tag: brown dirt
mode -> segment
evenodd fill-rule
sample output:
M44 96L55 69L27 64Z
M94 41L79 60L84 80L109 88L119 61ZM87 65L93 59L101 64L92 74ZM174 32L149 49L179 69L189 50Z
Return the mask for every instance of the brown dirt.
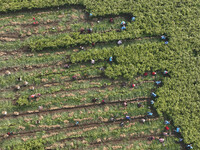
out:
M88 129L98 127L107 125L112 124L118 124L123 121L125 121L125 119L119 119L114 122L107 121L97 122L93 122L84 124L80 124L79 126L70 125L72 126L61 127L56 125L57 126L46 127L45 125L41 126L42 128L43 129L39 129L28 131L24 131L15 133L11 136L8 138L11 138L19 136L21 137L22 136L33 135L37 133L38 132L45 131L47 133L59 132L64 131L70 131L74 129L85 129L85 131L88 127ZM131 122L138 122L140 119L146 117L144 116L140 116L138 117L136 116L132 118L133 121ZM155 119L154 120L156 119L160 119L157 117L151 119ZM2 139L4 135L1 135L0 137L2 137Z
M35 114L39 115L49 113L58 113L74 110L86 108L91 108L97 106L102 106L102 104L100 103L90 103L88 104L76 106L74 106L59 108L54 108L46 110L38 111L39 110L24 112L18 114L20 115L16 116L13 114L9 114L6 116L2 116L0 119L0 120L8 118L15 118L23 116L29 116ZM120 100L108 102L107 101L105 105L110 105L121 104L119 103L123 104L124 101L133 103L133 102L137 103L138 102L143 102L148 101L151 99L147 97L142 97L138 98L124 100Z

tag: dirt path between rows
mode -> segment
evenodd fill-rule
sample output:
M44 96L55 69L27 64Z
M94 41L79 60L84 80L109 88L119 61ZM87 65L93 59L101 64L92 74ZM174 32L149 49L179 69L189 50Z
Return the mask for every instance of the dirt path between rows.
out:
M102 106L102 104L100 103L87 103L89 104L74 106L64 106L61 108L52 108L47 110L43 110L39 111L40 110L30 111L19 113L19 115L17 116L13 114L9 114L5 116L1 116L0 120L2 120L10 118L16 118L24 116L28 116L36 114L37 115L53 113L59 113L68 111L81 109L86 108L91 108L97 106ZM139 97L141 98L128 99L124 100L120 100L108 102L107 101L105 105L112 105L117 104L125 102L123 101L134 103L145 101L147 101L151 99L148 97Z
M26 136L35 135L37 131L38 132L45 131L45 133L59 132L64 131L69 131L77 129L83 129L91 127L97 127L113 124L119 124L123 121L127 121L126 119L123 118L115 120L115 122L109 121L93 122L89 123L81 124L77 126L73 125L64 127L57 127L46 129L39 129L28 131L13 133L13 135L8 137L9 139L14 137L21 136L19 137L23 136ZM145 115L141 116L141 114L139 117L137 116L131 118L132 120L130 121L131 123L140 121L141 119L146 117ZM148 121L152 121L160 119L160 118L157 117L159 116L155 116L146 120L148 123ZM2 135L0 136L3 140L3 136L5 135Z

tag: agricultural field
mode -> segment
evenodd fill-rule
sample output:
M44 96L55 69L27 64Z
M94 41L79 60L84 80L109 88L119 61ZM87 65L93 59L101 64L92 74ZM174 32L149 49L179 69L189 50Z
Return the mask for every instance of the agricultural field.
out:
M195 0L190 0L183 2L168 0L135 0L103 0L37 0L0 0L0 132L0 150L34 150L53 149L64 150L68 149L101 150L124 150L128 149L139 150L183 150L191 148L196 150L200 149L200 116L199 112L200 106L199 100L200 88L199 79L200 69L200 55L199 51L200 43L200 22L199 18L200 10L199 2Z

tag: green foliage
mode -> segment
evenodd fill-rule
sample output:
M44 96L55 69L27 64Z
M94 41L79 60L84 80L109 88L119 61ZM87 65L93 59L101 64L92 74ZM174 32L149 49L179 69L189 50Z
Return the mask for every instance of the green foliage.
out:
M45 149L44 144L47 142L45 140L41 139L38 139L34 140L30 140L22 144L16 145L13 147L13 150L44 150Z
M29 105L27 104L29 103L28 100L27 96L20 96L22 97L18 97L20 98L16 101L19 106Z
M165 33L170 37L169 45L165 45L162 43L151 43L124 48L122 47L110 49L102 49L102 52L96 50L87 52L81 52L71 57L72 62L80 62L87 61L93 58L96 60L105 60L112 54L116 61L112 64L107 65L105 73L108 77L115 78L122 76L129 79L130 78L137 74L141 74L147 70L162 70L167 69L171 75L170 79L165 78L163 87L159 88L156 92L159 96L156 100L155 105L159 113L165 113L172 119L175 125L181 127L181 134L183 135L185 143L194 143L194 149L200 149L200 142L199 111L200 103L197 101L200 99L199 94L199 76L200 72L199 55L199 1L197 0L188 0L184 2L180 2L179 0L150 0L125 0L121 1L117 0L106 0L102 1L94 0L72 0L68 1L64 0L40 0L36 2L33 0L1 0L0 5L0 11L3 12L20 10L24 8L30 9L57 6L67 4L80 4L86 6L86 11L91 12L95 16L102 16L110 14L130 14L136 16L136 21L132 24L128 24L127 31L118 33L114 32L103 33L101 34L80 35L77 33L67 35L63 34L58 36L44 37L40 37L29 42L28 45L33 51L39 51L48 48L68 47L83 44L89 44L93 42L107 42L122 39L127 39L145 36L156 36ZM6 83L2 82L4 86Z

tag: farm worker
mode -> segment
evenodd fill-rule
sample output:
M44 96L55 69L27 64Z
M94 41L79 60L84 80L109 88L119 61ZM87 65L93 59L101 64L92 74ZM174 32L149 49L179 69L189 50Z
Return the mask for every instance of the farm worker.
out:
M113 60L112 55L109 59L110 62L114 61Z
M94 41L92 44L93 48L95 45Z
M122 20L121 25L125 25L126 24L124 20L123 22Z
M101 104L105 104L105 100L102 100Z
M77 79L77 76L73 75L75 76L72 76L72 79L75 80Z
M35 98L37 96L34 94L29 97L31 98Z
M150 102L153 106L154 102L152 99Z
M120 125L122 128L124 126L124 122L121 122Z
M97 98L93 98L92 101L93 102L95 103L98 99Z
M19 84L18 86L17 84L15 88L17 89L15 90L17 90L21 89L20 88Z
M163 74L165 75L168 74L168 71L165 70Z
M145 119L144 118L140 120L142 121L140 122L145 123Z
M120 40L116 43L119 45L123 44L122 43L122 41Z
M180 128L177 127L175 130L175 132L179 133L180 132Z
M188 149L192 149L194 148L190 145L192 144L188 145L185 147Z
M37 92L36 97L40 97L41 95L42 94L38 93Z
M104 67L101 67L100 70L103 71L105 70Z
M163 132L164 137L165 136L169 134L167 132Z
M88 31L88 33L92 33L92 28L89 28Z
M146 72L145 71L144 76L147 76L149 74Z
M168 125L167 127L166 125L165 130L167 130L168 132L169 128Z
M132 17L131 20L134 21L135 21L135 17Z
M80 32L82 35L85 31L85 29L83 28L81 28Z
M165 44L168 44L170 42L166 41Z
M167 125L170 124L170 121L165 120L165 124Z
M7 135L9 135L9 136L14 134L12 133L14 132L8 132Z
M65 68L69 68L71 66L69 64L65 64L64 67Z
M156 81L156 85L162 84L161 83L161 81Z
M126 30L126 28L127 27L123 26L122 25L121 30Z
M81 48L79 49L84 50L84 47L82 46L79 47Z
M127 106L127 102L125 100L124 104L125 108Z
M93 15L94 14L90 13L89 16L92 17Z
M137 85L133 84L131 86L132 88L136 86Z
M156 137L152 136L147 138L149 139L147 140L151 141L155 139L155 138Z
M184 140L181 138L179 138L179 142L182 142Z
M152 96L154 97L158 96L153 92L152 91Z
M22 78L20 77L19 76L18 81L22 81Z
M114 122L116 120L112 117L111 116L110 121Z
M152 75L156 75L156 72L152 72Z
M139 103L137 104L138 108L139 108L143 106L142 103Z
M125 118L130 121L131 120L130 116L126 115L126 117Z
M36 120L36 124L40 124L40 120Z
M43 106L39 106L38 109L41 110L43 109Z
M110 18L109 20L112 24L114 22L113 18Z
M167 39L166 38L166 36L162 35L161 38L163 40Z
M91 62L91 64L94 64L95 62L96 61L92 59Z
M75 125L79 125L79 123L80 122L76 121Z
M159 138L159 142L163 143L164 142L164 138Z
M24 85L27 86L28 84L28 82L26 81L24 81Z
M147 112L148 117L149 116L152 116L154 114L151 112Z

